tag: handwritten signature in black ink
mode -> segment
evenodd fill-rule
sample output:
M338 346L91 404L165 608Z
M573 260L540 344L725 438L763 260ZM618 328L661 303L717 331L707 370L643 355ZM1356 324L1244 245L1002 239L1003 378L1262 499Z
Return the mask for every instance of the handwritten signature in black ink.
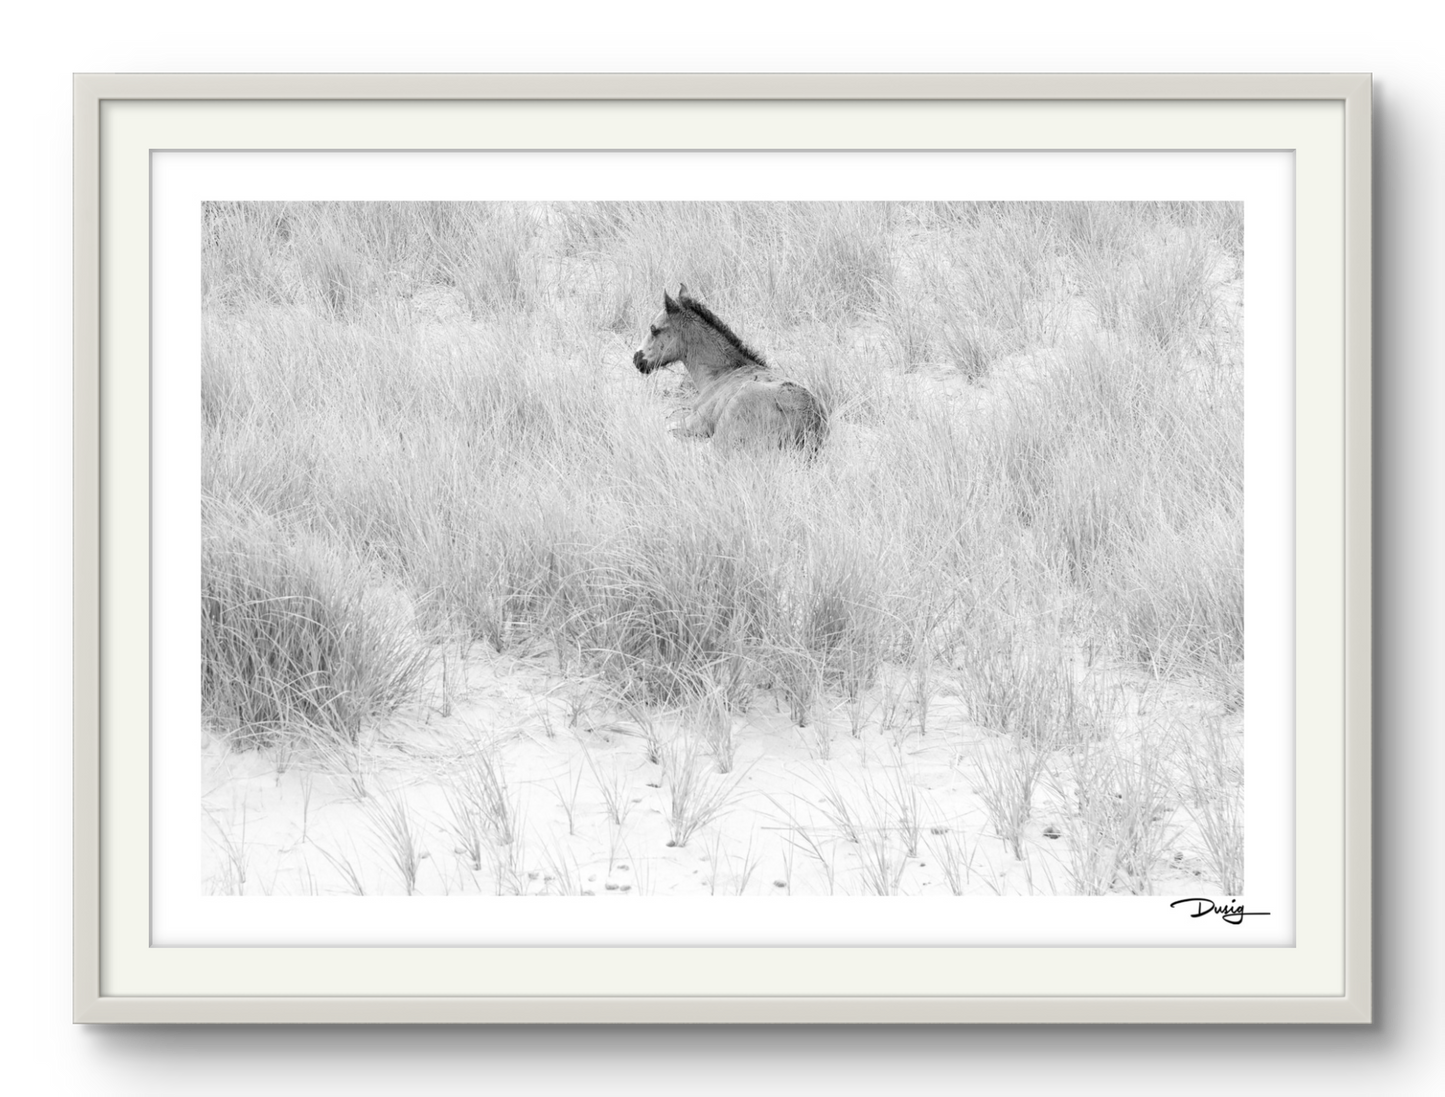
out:
M1212 899L1192 897L1178 900L1170 903L1171 908L1191 903L1195 909L1189 914L1192 919L1214 914L1220 915L1225 922L1234 925L1240 925L1246 916L1268 916L1271 912L1261 911L1247 911L1242 903L1231 902L1227 901L1222 903Z

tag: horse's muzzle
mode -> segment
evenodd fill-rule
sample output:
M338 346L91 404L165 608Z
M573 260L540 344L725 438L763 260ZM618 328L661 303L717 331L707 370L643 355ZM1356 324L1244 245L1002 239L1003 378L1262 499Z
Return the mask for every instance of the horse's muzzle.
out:
M633 364L638 371L644 374L649 374L654 370L655 366L646 360L641 349L633 355Z

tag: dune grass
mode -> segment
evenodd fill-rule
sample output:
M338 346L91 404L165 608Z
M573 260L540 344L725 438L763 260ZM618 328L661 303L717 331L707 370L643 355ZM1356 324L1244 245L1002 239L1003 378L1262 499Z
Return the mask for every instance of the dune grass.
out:
M297 727L355 740L361 726L419 698L444 641L482 641L496 650L548 640L635 711L663 705L693 712L721 769L732 768L728 715L768 690L803 724L871 688L886 665L913 668L913 723L928 732L928 701L939 679L957 680L974 724L1011 738L1018 758L1086 736L1087 667L1106 661L1201 685L1232 710L1242 705L1242 380L1236 283L1243 248L1240 207L1173 203L606 203L557 205L409 203L208 203L204 214L202 682L206 719L241 745L262 745ZM780 368L815 389L833 416L832 438L812 463L785 453L721 454L666 436L659 380L632 371L630 349L680 279ZM962 386L957 400L935 398L910 382L918 372ZM1220 860L1235 869L1230 823L1211 820Z

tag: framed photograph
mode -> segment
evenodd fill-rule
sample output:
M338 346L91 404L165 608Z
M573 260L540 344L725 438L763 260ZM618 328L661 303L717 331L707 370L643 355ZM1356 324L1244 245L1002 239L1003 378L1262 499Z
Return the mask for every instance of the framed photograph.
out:
M1370 78L1362 75L386 75L80 75L75 82L76 657L74 1018L81 1022L1369 1022L1370 1018Z

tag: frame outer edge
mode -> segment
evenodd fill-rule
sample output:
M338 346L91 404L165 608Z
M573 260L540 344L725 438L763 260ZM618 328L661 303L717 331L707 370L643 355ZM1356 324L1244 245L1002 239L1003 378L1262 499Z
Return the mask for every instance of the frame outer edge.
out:
M94 1014L100 999L100 621L100 295L100 92L92 79L77 75L71 78L71 894L71 1020ZM78 681L96 688L77 690ZM85 890L73 886L84 879Z
M1345 383L1344 402L1345 467L1343 471L1345 527L1344 560L1345 665L1343 669L1345 740L1345 1000L1357 1009L1360 1022L1373 1020L1372 937L1373 868L1372 863L1372 473L1372 79L1363 74L1345 97Z
M1291 100L1343 100L1360 84L1361 72L731 72L351 72L100 72L84 74L99 98L285 100L289 98L352 100L717 100L1046 100L1059 97L1080 100Z

